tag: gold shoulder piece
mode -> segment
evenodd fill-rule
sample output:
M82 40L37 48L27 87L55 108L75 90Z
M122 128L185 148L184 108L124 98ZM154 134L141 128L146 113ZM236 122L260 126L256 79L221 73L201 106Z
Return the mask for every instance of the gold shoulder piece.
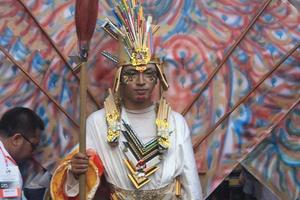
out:
M163 97L160 99L156 122L158 137L159 148L162 152L163 151L169 148L170 144L169 137L169 115L171 111L171 108L165 99Z
M106 118L107 126L108 124L107 139L108 143L109 143L114 146L118 144L121 128L120 121L120 114L119 110L118 110L115 102L113 93L112 92L110 88L109 90L109 94L107 98L105 99L104 104Z

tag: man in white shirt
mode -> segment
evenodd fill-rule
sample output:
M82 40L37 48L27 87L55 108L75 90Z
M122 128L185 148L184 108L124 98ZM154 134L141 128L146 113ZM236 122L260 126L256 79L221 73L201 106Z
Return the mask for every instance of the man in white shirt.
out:
M18 165L27 160L31 157L33 152L39 144L40 136L40 132L44 130L44 126L43 122L39 116L33 111L28 108L21 107L17 107L12 109L5 112L0 120L0 199L22 199L22 186L23 182Z
M156 103L152 101L152 94L156 85L160 84L162 90L167 90L168 84L164 76L162 62L153 54L152 37L155 27L151 24L152 18L148 16L146 20L143 15L142 6L134 1L123 1L117 5L118 9L115 13L120 26L116 27L109 19L103 27L110 35L119 38L120 45L118 59L107 52L103 52L103 55L117 63L118 67L115 77L114 85L104 103L104 109L95 112L88 117L86 130L87 138L87 148L94 150L99 157L104 168L104 175L110 187L112 199L124 200L141 199L175 199L179 197L185 200L202 200L202 192L195 162L189 130L186 122L182 115L173 111L163 97ZM67 176L61 174L58 179L56 174L60 173L62 168L58 168L54 174L54 178L60 181L52 181L54 188L56 183L62 181L64 189L65 196L74 197L78 196L78 184L77 177L81 174L88 172L89 158L86 154L76 153L66 162L69 164ZM57 191L62 187L58 186L51 192L54 199L63 198L64 194L56 198ZM88 191L88 199L92 199L95 191L92 189ZM127 22L133 23L129 28ZM99 195L94 199L100 199ZM63 177L67 177L65 181Z

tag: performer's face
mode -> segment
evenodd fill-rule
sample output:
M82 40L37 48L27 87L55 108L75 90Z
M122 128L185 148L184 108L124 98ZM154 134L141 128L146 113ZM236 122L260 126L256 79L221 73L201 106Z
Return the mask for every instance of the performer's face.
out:
M148 106L151 105L151 98L152 92L157 82L158 74L156 67L154 64L148 64L146 70L142 71L144 72L137 71L135 67L131 66L125 66L122 70L121 79L122 91L122 95L124 103L127 108L143 108Z

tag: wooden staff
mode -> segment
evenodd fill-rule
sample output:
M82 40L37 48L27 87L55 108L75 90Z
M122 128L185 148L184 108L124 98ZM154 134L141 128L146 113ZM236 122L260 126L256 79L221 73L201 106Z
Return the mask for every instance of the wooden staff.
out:
M98 11L98 0L76 0L75 17L76 30L78 39L79 49L79 56L81 60L80 69L80 124L79 147L79 152L84 153L86 152L86 112L87 90L87 65L86 65L88 58L89 44L95 29ZM86 176L87 175L83 174L79 176L79 196L80 200L86 200Z

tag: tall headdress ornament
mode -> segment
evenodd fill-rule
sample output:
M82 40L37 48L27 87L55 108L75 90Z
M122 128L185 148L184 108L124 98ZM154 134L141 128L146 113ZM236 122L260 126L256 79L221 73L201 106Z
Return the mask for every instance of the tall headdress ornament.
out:
M154 33L158 30L159 26L152 24L152 17L148 15L145 19L142 5L134 0L120 0L115 2L115 6L113 10L114 21L108 18L106 18L105 22L102 27L111 37L118 41L120 45L119 52L119 56L114 56L108 52L104 51L100 53L107 58L118 64L118 69L115 77L114 86L114 92L118 91L120 80L121 71L123 66L131 65L135 67L138 71L142 72L146 69L148 64L155 64L157 68L160 81L164 90L168 89L168 84L163 72L163 64L159 58L154 55L153 41L153 37Z

